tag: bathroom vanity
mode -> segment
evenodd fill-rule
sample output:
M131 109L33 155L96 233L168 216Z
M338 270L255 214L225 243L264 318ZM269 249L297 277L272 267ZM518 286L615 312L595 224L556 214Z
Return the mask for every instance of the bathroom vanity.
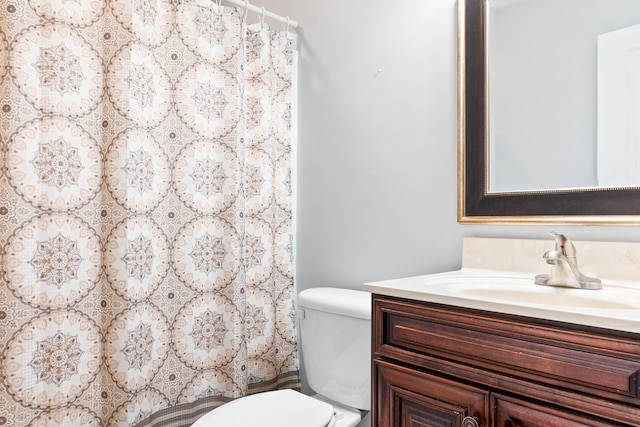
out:
M431 303L374 295L373 302L373 347L374 427L403 426L503 426L640 426L640 334L625 333Z
M533 284L534 268L541 272L547 266L539 260L546 243L539 241L513 241L501 239L465 239L462 270L455 272L364 284L365 289L373 293L372 311L373 377L372 425L376 427L414 426L494 427L640 426L640 308L640 289L624 280L604 278L602 290L584 290L547 287ZM611 267L595 267L589 272L638 275L638 266L633 264L640 247L636 244L625 244L612 250L621 254L616 272L603 271ZM587 264L610 250L604 244L587 242L577 246ZM495 269L499 259L509 259L517 273ZM477 269L481 265L490 269Z

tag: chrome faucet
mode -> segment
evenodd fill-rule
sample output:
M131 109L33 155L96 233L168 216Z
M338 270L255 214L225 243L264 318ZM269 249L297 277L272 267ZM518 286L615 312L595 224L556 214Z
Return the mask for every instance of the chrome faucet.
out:
M577 264L576 249L572 242L564 235L556 232L550 232L556 241L555 249L545 252L543 256L548 264L552 265L552 269L550 274L540 274L535 277L535 284L553 286L596 290L602 288L602 284L600 279L587 276L580 272Z

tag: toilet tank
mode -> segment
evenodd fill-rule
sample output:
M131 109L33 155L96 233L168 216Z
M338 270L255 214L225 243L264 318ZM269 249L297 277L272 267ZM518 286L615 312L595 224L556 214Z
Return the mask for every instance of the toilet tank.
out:
M298 304L300 328L301 354L309 387L319 394L343 405L363 410L370 410L371 344L371 295L366 292L348 289L328 288L311 288L298 293Z

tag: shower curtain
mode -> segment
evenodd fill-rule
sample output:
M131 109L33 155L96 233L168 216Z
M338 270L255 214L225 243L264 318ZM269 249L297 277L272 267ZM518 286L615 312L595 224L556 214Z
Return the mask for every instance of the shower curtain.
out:
M0 241L0 426L188 426L204 413L233 398L264 390L299 386L292 263L292 137L294 133L295 36L287 31L273 31L262 23L247 25L244 10L198 0L3 0L0 5Z

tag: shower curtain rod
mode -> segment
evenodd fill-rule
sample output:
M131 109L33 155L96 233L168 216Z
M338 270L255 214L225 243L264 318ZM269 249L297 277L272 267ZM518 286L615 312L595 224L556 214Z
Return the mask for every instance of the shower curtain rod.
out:
M240 0L224 0L230 3L243 7L249 10L281 22L288 24L289 27L296 29L300 26L297 21L289 19L288 17L283 17L274 13L267 11L263 7L259 7L249 3L248 1Z

